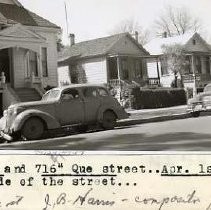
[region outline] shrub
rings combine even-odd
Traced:
[[[157,108],[169,107],[173,106],[182,105],[186,104],[186,93],[184,89],[172,89],[174,88],[170,89],[146,89],[134,88],[132,91],[133,99],[132,104],[132,108],[134,109],[138,109]]]

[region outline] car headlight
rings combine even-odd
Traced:
[[[8,110],[4,110],[3,115],[3,116],[7,116],[8,112]]]
[[[16,107],[14,108],[9,108],[7,112],[7,115],[17,115],[25,109],[22,107]]]

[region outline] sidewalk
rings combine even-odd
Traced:
[[[126,110],[130,115],[130,117],[128,119],[122,120],[118,122],[118,126],[125,126],[137,124],[153,122],[159,122],[168,120],[181,119],[189,118],[190,116],[190,114],[186,113],[186,109],[187,105],[183,105],[181,106],[177,106],[165,108],[152,109],[132,110]]]

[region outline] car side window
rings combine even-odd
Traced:
[[[86,97],[97,97],[97,89],[95,88],[85,88],[83,92],[85,98]]]
[[[70,89],[66,90],[62,92],[62,97],[61,95],[62,100],[67,100],[78,99],[79,97],[79,95],[78,90],[74,89]]]
[[[98,91],[99,95],[103,97],[108,96],[108,92],[104,89],[102,88],[98,88]]]

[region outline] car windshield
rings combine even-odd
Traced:
[[[52,90],[43,95],[42,100],[43,101],[55,100],[56,99],[59,97],[60,91],[58,90]]]

